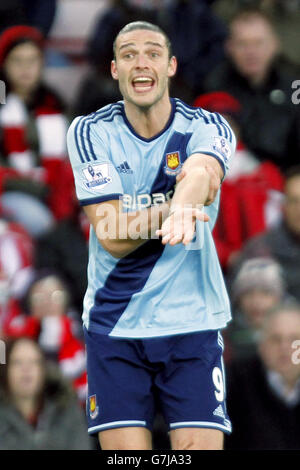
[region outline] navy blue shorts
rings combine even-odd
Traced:
[[[88,431],[91,434],[108,429],[132,426],[141,426],[152,430],[155,411],[155,404],[157,399],[166,422],[170,430],[185,427],[215,428],[227,433],[231,433],[231,424],[226,411],[225,381],[222,354],[223,350],[223,342],[220,332],[215,330],[163,337],[140,339],[122,339],[90,332],[84,329],[87,353],[88,391],[87,405]]]

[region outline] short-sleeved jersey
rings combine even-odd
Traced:
[[[88,287],[84,300],[83,323],[88,330],[117,337],[140,338],[187,333],[197,331],[223,328],[231,318],[229,301],[211,232],[217,216],[219,201],[219,191],[215,201],[204,209],[211,219],[208,223],[197,222],[195,239],[187,246],[180,244],[174,246],[163,245],[158,237],[149,240],[124,258],[117,259],[104,249],[97,238],[94,228],[90,228],[88,276]],[[179,99],[171,99],[172,110],[168,123],[160,133],[150,139],[139,137],[127,119],[122,101],[107,106],[92,114],[75,118],[68,131],[68,150],[74,174],[77,198],[82,206],[122,198],[123,211],[136,211],[164,202],[173,196],[177,175],[186,159],[193,154],[201,153],[213,156],[218,160],[226,174],[229,161],[235,150],[235,137],[227,122],[218,113],[210,113],[200,108],[189,107]]]

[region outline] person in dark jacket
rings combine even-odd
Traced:
[[[300,302],[300,165],[290,168],[286,175],[284,191],[283,216],[281,223],[273,228],[266,231],[250,240],[246,243],[239,256],[235,261],[229,275],[229,283],[231,284],[243,262],[250,258],[261,257],[271,257],[279,263],[282,269],[287,293],[294,297]]]
[[[46,269],[44,268],[54,269],[60,272],[71,287],[73,304],[77,311],[81,314],[84,294],[87,286],[87,275],[88,253],[87,241],[88,235],[86,232],[87,221],[81,212],[79,206],[75,206],[72,216],[64,219],[56,224],[54,228],[36,240],[34,263],[36,269]]]
[[[233,431],[231,436],[226,437],[225,448],[237,450],[277,450],[300,449],[300,305],[279,305],[266,316],[262,330],[262,334],[257,354],[246,360],[239,360],[231,364],[227,369],[228,393],[228,411],[232,421]]]
[[[55,18],[57,0],[1,0],[0,9],[0,33],[9,27],[20,24],[24,24],[36,27],[43,32],[44,36],[48,36]]]
[[[256,350],[258,341],[260,337],[260,332],[266,315],[268,311],[279,303],[288,298],[285,292],[285,285],[283,280],[282,271],[278,263],[270,258],[258,257],[246,261],[242,264],[233,284],[231,291],[231,299],[233,314],[233,320],[230,324],[225,332],[225,343],[231,354],[230,360],[246,358],[252,356]]]
[[[215,0],[212,7],[215,13],[228,23],[235,13],[242,8],[253,6],[257,7],[265,11],[271,18],[276,31],[280,38],[282,54],[298,67],[300,67],[300,49],[294,45],[300,43],[300,0]]]
[[[232,94],[242,104],[242,110],[240,123],[242,136],[245,143],[249,148],[261,161],[270,160],[283,170],[287,169],[298,161],[300,149],[300,114],[299,109],[292,101],[293,88],[291,83],[299,77],[295,68],[280,56],[280,42],[267,15],[259,10],[250,9],[239,12],[231,21],[229,28],[229,37],[226,43],[227,60],[207,74],[204,85],[207,91],[221,90]]]
[[[88,450],[92,448],[91,441],[86,432],[83,413],[69,387],[58,374],[57,370],[49,367],[46,363],[41,349],[36,342],[28,338],[19,338],[6,347],[6,365],[1,365],[0,372],[2,376],[0,382],[1,386],[0,393],[0,450]]]

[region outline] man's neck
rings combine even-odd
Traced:
[[[172,107],[169,96],[167,96],[155,104],[148,108],[142,108],[135,105],[129,102],[125,102],[125,110],[126,116],[132,127],[133,127],[137,134],[144,138],[149,139],[153,137],[162,131],[166,125],[170,117]]]
[[[263,85],[266,80],[267,74],[265,73],[260,73],[262,74],[257,74],[252,76],[248,76],[248,78],[247,78],[249,82],[253,88],[258,88]]]

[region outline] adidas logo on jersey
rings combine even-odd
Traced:
[[[225,415],[223,410],[222,405],[220,405],[214,410],[213,415],[218,416],[221,418],[225,419]]]
[[[120,165],[116,167],[118,172],[121,173],[132,174],[133,172],[128,163],[126,162],[128,161],[124,161],[124,162],[120,164]]]

